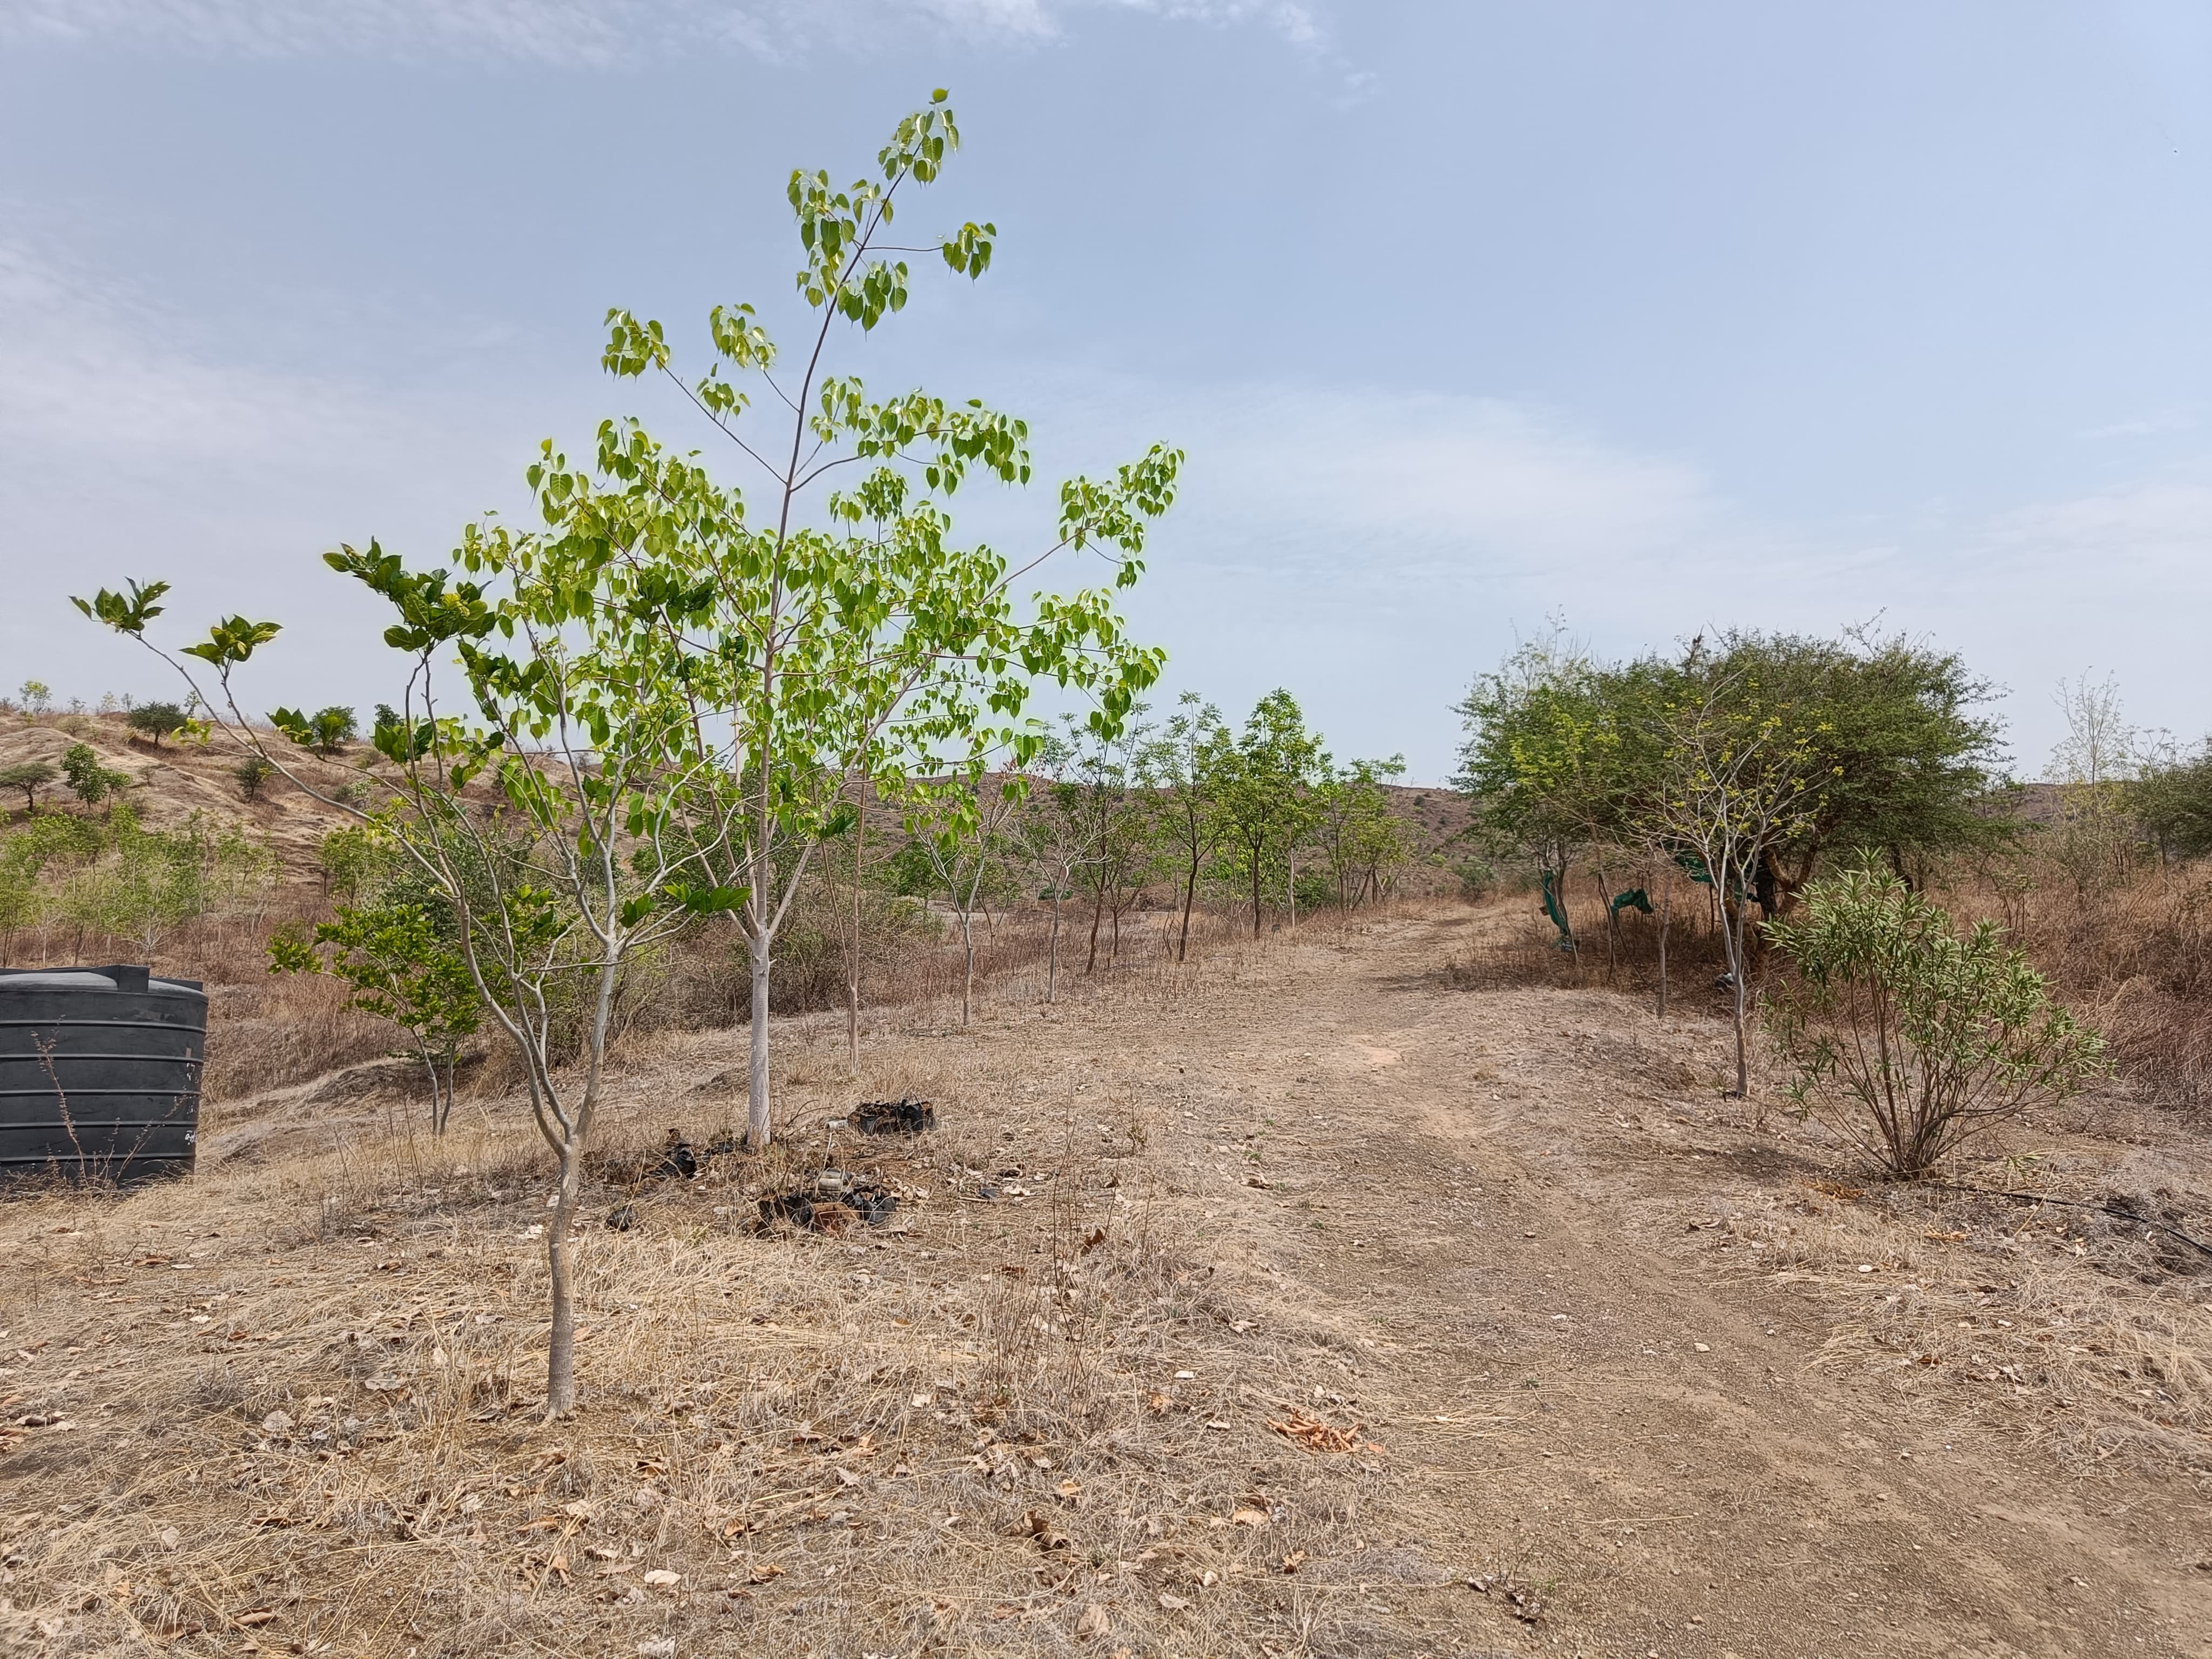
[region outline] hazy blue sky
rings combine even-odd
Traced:
[[[599,318],[611,303],[662,316],[692,346],[709,303],[748,297],[792,318],[784,175],[800,163],[857,177],[902,112],[950,86],[969,147],[902,224],[999,223],[999,262],[973,290],[939,271],[859,367],[1026,413],[1048,470],[1103,469],[1159,437],[1189,452],[1186,497],[1158,538],[1133,613],[1171,651],[1170,678],[1238,710],[1273,684],[1291,686],[1342,756],[1404,750],[1419,780],[1449,773],[1465,683],[1553,611],[1601,652],[1627,652],[1718,624],[1830,630],[1874,617],[1956,648],[2005,688],[2022,770],[2035,774],[2057,732],[2050,693],[2059,677],[2117,671],[2133,719],[2193,737],[2212,726],[2212,9],[2199,3],[1705,4],[1146,0],[0,0],[0,683],[38,675],[64,696],[157,689],[155,673],[66,609],[64,595],[128,575],[172,577],[180,625],[240,608],[290,624],[252,689],[258,705],[388,697],[380,619],[315,557],[343,538],[435,561],[473,511],[518,502],[518,474],[541,435],[580,445],[601,414],[640,412],[675,437],[688,428],[665,398],[599,375]],[[966,509],[1009,549],[1049,523],[1049,489]]]

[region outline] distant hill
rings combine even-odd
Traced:
[[[330,830],[349,822],[345,815],[306,794],[280,776],[268,779],[255,802],[243,799],[234,772],[240,757],[220,737],[204,747],[170,737],[157,746],[128,730],[122,714],[0,714],[0,768],[42,758],[59,768],[64,752],[80,742],[97,751],[102,765],[130,779],[123,794],[148,829],[173,829],[199,811],[209,822],[246,824],[278,854],[287,881],[320,883],[319,842]],[[328,761],[296,750],[287,759],[304,777],[334,790],[390,771],[366,743],[356,743],[343,755]],[[81,806],[59,780],[40,790],[40,812],[101,811]],[[19,824],[26,817],[20,795],[5,805],[7,824]]]

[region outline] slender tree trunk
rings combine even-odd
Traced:
[[[1617,969],[1617,914],[1612,906],[1611,884],[1603,864],[1600,861],[1595,866],[1601,903],[1604,907],[1607,928],[1607,982],[1608,986],[1614,984]]]
[[[858,805],[854,848],[854,867],[853,874],[851,951],[847,989],[847,1012],[848,1066],[853,1075],[857,1076],[860,1069],[860,1018],[862,966],[862,896],[861,885],[865,849],[866,786],[864,782]]]
[[[747,1146],[756,1153],[768,1149],[771,1141],[769,1108],[769,1030],[770,940],[763,927],[750,934],[750,960]]]
[[[1662,1021],[1666,1016],[1668,986],[1668,951],[1671,902],[1672,869],[1670,865],[1662,870],[1662,894],[1658,934],[1658,986],[1656,1017]]]
[[[1194,850],[1189,866],[1182,914],[1176,957],[1178,963],[1186,961],[1190,920],[1194,897],[1194,890],[1199,865],[1198,854]]]
[[[1735,1098],[1747,1098],[1747,965],[1744,958],[1742,920],[1747,900],[1739,895],[1731,914],[1723,900],[1723,933],[1733,990],[1732,1010],[1736,1063]]]
[[[1101,884],[1096,890],[1094,900],[1094,908],[1089,932],[1089,942],[1085,971],[1087,976],[1095,972],[1098,936],[1104,903],[1104,871],[1100,872]]]
[[[1734,1006],[1734,1019],[1736,1060],[1735,1096],[1739,1098],[1747,1098],[1747,973],[1740,968],[1735,976]],[[1743,955],[1740,938],[1736,953],[1740,963]]]
[[[574,1283],[570,1231],[580,1203],[585,1150],[596,1109],[620,964],[618,959],[602,963],[593,1018],[587,1037],[588,1064],[582,1095],[569,1115],[557,1121],[562,1139],[556,1147],[559,1175],[549,1224],[547,1254],[551,1306],[546,1407],[548,1418],[564,1417],[575,1410]]]
[[[434,1054],[424,1042],[418,1041],[417,1056],[424,1065],[432,1090],[430,1117],[434,1138],[442,1134],[441,1108],[441,1079]]]
[[[1297,929],[1297,915],[1295,884],[1296,877],[1295,852],[1287,854],[1286,864],[1287,872],[1286,892],[1291,930],[1294,934]]]
[[[573,1135],[560,1156],[558,1185],[548,1225],[547,1255],[551,1306],[546,1406],[548,1418],[565,1417],[575,1410],[578,1395],[574,1366],[574,1322],[573,1270],[569,1231],[580,1196],[582,1169],[580,1135]]]
[[[1261,935],[1261,917],[1262,897],[1262,878],[1261,860],[1263,843],[1255,842],[1252,847],[1253,911],[1253,936],[1256,940]]]
[[[1048,941],[1047,1002],[1048,1006],[1055,1000],[1058,941],[1062,921],[1062,901],[1059,884],[1054,882],[1052,924]]]
[[[972,933],[972,910],[963,907],[960,912],[963,940],[963,982],[961,1021],[963,1029],[970,1024],[975,957]]]

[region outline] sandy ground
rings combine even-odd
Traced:
[[[1306,933],[1059,1006],[991,1000],[969,1031],[894,1014],[875,1030],[862,1083],[843,1079],[834,1022],[794,1022],[779,1062],[792,1158],[857,1094],[916,1088],[941,1103],[946,1127],[909,1152],[864,1152],[909,1199],[898,1235],[760,1240],[737,1227],[759,1171],[639,1195],[633,1231],[592,1233],[585,1280],[584,1417],[562,1429],[532,1427],[526,1401],[410,1407],[398,1379],[528,1358],[532,1294],[526,1146],[481,1130],[470,1201],[416,1150],[412,1197],[357,1146],[394,1108],[326,1085],[232,1114],[211,1139],[199,1192],[6,1206],[0,1239],[18,1267],[4,1299],[12,1419],[0,1456],[12,1641],[54,1655],[162,1645],[141,1592],[207,1532],[204,1603],[185,1651],[1015,1653],[1472,1656],[2212,1655],[2212,1474],[2202,1382],[2212,1276],[2119,1224],[1983,1200],[1861,1190],[1832,1140],[1719,1095],[1727,1031],[1702,1006],[1667,1024],[1603,991],[1447,989],[1443,963],[1522,920],[1503,908]],[[2202,1139],[2114,1095],[2018,1127],[1992,1153],[2080,1192],[2151,1182],[2201,1233],[2212,1168]],[[742,1032],[672,1040],[617,1079],[610,1139],[642,1148],[673,1124],[702,1144],[726,1116]],[[1005,1347],[1017,1325],[1087,1355],[1091,1403],[1048,1416],[1018,1400],[1031,1350]],[[222,1215],[196,1249],[198,1328],[169,1281],[187,1198]],[[623,1544],[609,1468],[634,1448],[644,1528]],[[370,1620],[356,1581],[378,1548],[382,1595],[454,1609]],[[62,1411],[140,1428],[79,1452],[52,1427]],[[1309,1419],[1342,1431],[1342,1450],[1305,1450],[1274,1426]],[[596,1434],[598,1488],[549,1468]],[[658,1558],[679,1581],[653,1597],[622,1574]],[[1057,1268],[1058,1301],[1003,1302]],[[868,1500],[872,1554],[835,1493]],[[306,1435],[350,1410],[390,1426]],[[407,1484],[417,1511],[358,1496]]]

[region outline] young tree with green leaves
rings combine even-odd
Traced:
[[[777,481],[765,524],[688,455],[670,455],[631,420],[603,424],[592,469],[572,470],[549,442],[528,473],[542,528],[520,533],[495,521],[467,526],[455,560],[474,580],[409,569],[374,544],[325,556],[392,604],[398,617],[385,638],[414,659],[406,695],[374,741],[395,769],[395,842],[456,911],[459,944],[488,1011],[523,1057],[534,1116],[559,1168],[547,1243],[552,1306],[547,1409],[564,1415],[576,1401],[570,1244],[589,1131],[601,1096],[615,994],[633,957],[702,915],[736,912],[750,943],[753,969],[748,1136],[769,1143],[767,988],[771,947],[816,846],[849,821],[852,787],[873,775],[981,776],[994,752],[1024,758],[1036,734],[1018,720],[1036,676],[1092,694],[1097,728],[1111,730],[1158,670],[1159,653],[1128,641],[1105,591],[1016,602],[1012,586],[1055,551],[1110,550],[1115,587],[1134,582],[1145,525],[1169,505],[1180,456],[1159,448],[1103,483],[1079,478],[1062,487],[1058,536],[1029,566],[950,544],[944,500],[972,470],[1026,480],[1025,428],[1007,417],[914,394],[877,402],[855,380],[823,376],[831,325],[842,318],[866,331],[904,303],[908,271],[879,247],[898,189],[933,179],[956,134],[942,99],[904,122],[878,159],[882,177],[836,192],[823,174],[794,174],[789,193],[805,253],[800,294],[820,317],[802,372],[787,385],[750,307],[714,313],[714,341],[724,362],[759,377],[792,416],[789,450],[771,461],[740,421],[746,395],[715,369],[687,390],[720,432]],[[216,672],[210,722],[285,770],[237,706],[231,678],[278,626],[233,616],[184,652]],[[661,328],[615,312],[605,365],[619,375],[669,368]],[[167,590],[159,581],[77,601],[87,615],[142,640]],[[978,276],[989,258],[990,231],[973,225],[935,245],[955,270]],[[822,498],[823,526],[801,520],[805,493],[855,463],[865,470]],[[445,712],[439,674],[457,656],[472,718]],[[367,811],[285,771],[295,785],[366,820]],[[581,1051],[572,1065],[556,1064],[572,1031]],[[902,767],[908,756],[957,764]]]
[[[1278,689],[1261,698],[1240,734],[1212,744],[1207,754],[1206,789],[1215,805],[1222,846],[1251,894],[1254,938],[1261,936],[1265,892],[1276,878],[1293,880],[1295,852],[1310,826],[1311,787],[1328,762],[1317,736],[1307,731],[1299,705],[1287,690]]]
[[[1380,898],[1390,872],[1406,858],[1404,827],[1384,788],[1384,781],[1402,775],[1406,767],[1401,756],[1378,762],[1356,761],[1340,769],[1330,767],[1315,789],[1315,841],[1328,867],[1340,911],[1347,917],[1370,895]]]
[[[1209,787],[1221,751],[1232,742],[1218,709],[1191,691],[1180,696],[1178,712],[1166,721],[1162,736],[1151,745],[1147,768],[1156,787],[1165,793],[1159,812],[1161,831],[1181,869],[1182,890],[1176,960],[1187,961],[1190,921],[1200,877],[1217,853],[1221,832],[1219,816]]]
[[[1495,672],[1479,678],[1459,708],[1467,732],[1455,785],[1474,798],[1479,821],[1492,837],[1531,856],[1540,873],[1546,908],[1559,930],[1562,950],[1577,948],[1566,909],[1568,871],[1586,849],[1619,836],[1629,793],[1623,775],[1637,750],[1623,725],[1607,673],[1554,623],[1547,633],[1518,646]]]
[[[1802,832],[1829,778],[1815,751],[1816,731],[1799,723],[1790,706],[1778,706],[1762,684],[1745,672],[1705,661],[1694,651],[1663,714],[1659,737],[1667,763],[1661,792],[1651,808],[1653,829],[1669,844],[1692,852],[1710,873],[1723,911],[1722,934],[1730,989],[1736,1058],[1735,1097],[1748,1095],[1747,1021],[1752,991],[1747,946],[1748,914],[1768,857]]]
[[[394,765],[397,806],[376,820],[377,833],[454,915],[454,939],[482,1003],[522,1059],[534,1120],[557,1165],[547,1242],[550,1298],[547,1412],[563,1416],[576,1402],[571,1229],[580,1198],[584,1156],[600,1100],[616,995],[630,960],[701,916],[733,908],[740,896],[713,879],[730,799],[726,754],[711,744],[684,692],[680,661],[668,650],[665,613],[633,599],[619,568],[576,538],[516,538],[471,526],[466,552],[497,538],[497,585],[453,580],[445,569],[414,574],[372,543],[366,554],[345,547],[325,560],[391,602],[399,619],[384,637],[414,659],[398,720],[378,728],[376,745]],[[182,653],[214,668],[216,694],[199,700],[229,738],[282,771],[295,786],[368,824],[369,814],[294,769],[238,708],[232,678],[280,629],[232,617]],[[142,641],[167,589],[159,582],[78,603],[88,614]],[[441,662],[457,653],[474,720],[442,712]],[[502,810],[495,824],[482,809],[495,800]],[[184,662],[159,652],[194,685]]]
[[[1151,728],[1142,721],[1143,709],[1139,705],[1118,732],[1109,736],[1092,732],[1070,720],[1066,741],[1066,760],[1060,779],[1064,799],[1079,823],[1085,844],[1085,855],[1072,867],[1076,890],[1091,902],[1085,975],[1097,972],[1102,930],[1107,933],[1109,970],[1117,963],[1121,919],[1158,870],[1157,790],[1147,769]]]
[[[62,770],[71,793],[86,806],[94,805],[128,786],[128,775],[104,767],[97,752],[89,744],[81,742],[71,746],[63,756]]]
[[[186,729],[190,722],[185,710],[174,702],[155,702],[135,705],[125,715],[125,724],[131,730],[148,737],[157,750],[162,738]]]
[[[767,486],[761,511],[686,455],[666,453],[634,421],[603,426],[594,472],[573,471],[550,452],[532,477],[549,529],[594,540],[626,562],[644,557],[683,608],[676,635],[702,716],[728,722],[746,805],[734,831],[753,974],[748,1138],[757,1147],[769,1140],[768,994],[775,938],[823,839],[842,831],[862,790],[917,777],[939,780],[951,811],[969,811],[976,781],[995,768],[1022,769],[1034,754],[1039,732],[1022,716],[1038,678],[1091,695],[1094,729],[1111,734],[1159,670],[1160,653],[1128,640],[1112,597],[1138,580],[1146,527],[1172,502],[1181,453],[1158,446],[1105,481],[1078,477],[1060,487],[1057,529],[1022,562],[951,540],[951,496],[971,477],[1024,485],[1032,475],[1024,421],[916,391],[883,398],[830,368],[838,324],[865,337],[906,304],[911,272],[888,234],[902,194],[935,180],[959,133],[943,93],[899,125],[872,177],[837,190],[826,173],[794,173],[787,191],[805,256],[797,289],[813,313],[788,376],[754,306],[716,307],[708,320],[717,362],[689,382],[677,374],[661,324],[613,311],[605,365],[617,376],[665,375]],[[1088,553],[1106,557],[1107,586],[1019,601],[1016,587],[1050,559]],[[972,280],[988,269],[997,233],[974,222],[920,246]],[[779,428],[751,416],[748,380],[766,388]]]
[[[406,1033],[431,1086],[431,1132],[444,1134],[454,1097],[453,1075],[460,1046],[481,1024],[483,1003],[465,955],[457,944],[451,908],[434,889],[410,894],[403,887],[368,906],[339,906],[333,921],[316,925],[310,939],[281,933],[270,941],[270,972],[329,974],[351,988],[347,1006],[394,1024]]]
[[[52,763],[40,758],[10,765],[0,770],[0,790],[21,789],[25,793],[27,814],[34,815],[37,811],[37,791],[57,780],[60,774]]]
[[[912,848],[927,869],[933,890],[943,893],[953,907],[959,923],[963,954],[961,1024],[963,1029],[971,1024],[975,955],[973,921],[1014,849],[1010,830],[1024,794],[1025,779],[1007,776],[982,778],[963,787],[930,788],[908,811],[906,827]]]
[[[275,775],[275,769],[259,755],[248,755],[242,757],[233,769],[233,775],[242,799],[251,802],[258,799],[269,779]]]
[[[1015,827],[1024,862],[1043,882],[1038,895],[1053,906],[1048,943],[1048,969],[1045,1000],[1048,1006],[1055,1001],[1060,945],[1066,900],[1074,896],[1085,871],[1096,856],[1096,834],[1079,783],[1071,774],[1075,752],[1068,743],[1055,736],[1047,738],[1033,758],[1023,808]]]
[[[281,707],[270,715],[270,723],[317,755],[328,759],[342,753],[345,745],[357,738],[359,727],[358,716],[353,709],[341,706],[328,706],[310,714]]]

